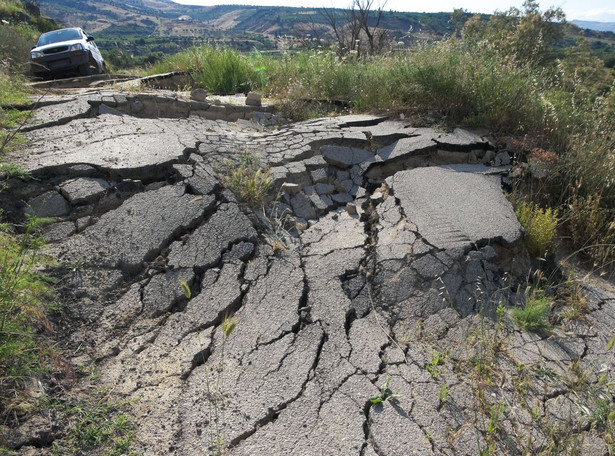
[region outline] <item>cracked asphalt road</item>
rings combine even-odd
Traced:
[[[607,454],[607,444],[585,420],[564,380],[574,360],[614,381],[615,354],[605,348],[615,326],[615,296],[588,288],[592,310],[585,320],[545,336],[520,331],[495,319],[497,305],[517,305],[515,288],[530,268],[521,228],[501,189],[502,168],[492,167],[493,145],[482,135],[465,130],[443,133],[384,118],[357,116],[320,119],[273,128],[255,121],[212,120],[195,109],[183,117],[132,112],[142,103],[137,94],[92,93],[73,97],[39,112],[40,124],[30,130],[28,152],[13,158],[40,181],[35,183],[12,182],[9,190],[15,215],[30,210],[57,218],[46,230],[52,242],[47,251],[72,270],[61,277],[58,287],[67,300],[68,345],[79,348],[71,362],[95,367],[115,397],[131,401],[130,413],[137,426],[137,449],[146,455],[193,455],[213,453],[217,441],[231,455],[473,455],[490,446],[503,454],[544,451],[550,423],[568,419],[577,433],[581,454]],[[247,208],[224,186],[220,176],[247,156],[272,169],[273,193],[264,208]],[[486,346],[501,337],[506,348],[491,360],[489,381],[475,373]],[[559,377],[530,376],[523,397],[519,397],[519,364],[534,372],[547,368]],[[489,430],[491,404],[506,403],[496,439]],[[371,403],[388,377],[390,391],[401,396],[375,404]],[[227,338],[221,324],[231,314],[239,324]],[[285,249],[272,248],[272,238],[282,236]],[[182,281],[192,290],[189,299],[181,288]],[[274,233],[275,218],[285,229]]]

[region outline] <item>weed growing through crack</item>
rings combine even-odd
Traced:
[[[136,428],[125,411],[131,403],[127,402],[117,402],[109,400],[110,389],[101,389],[83,399],[76,401],[54,401],[45,406],[50,410],[54,410],[68,425],[66,435],[53,443],[52,454],[65,456],[87,454],[99,454],[107,456],[134,455],[140,454],[135,450],[131,448],[135,442]]]
[[[436,349],[434,349],[430,363],[427,364],[426,369],[431,373],[431,377],[435,379],[442,375],[442,371],[438,366],[444,364],[445,358],[445,353],[441,352]]]
[[[565,298],[566,307],[563,313],[563,317],[567,320],[576,320],[589,313],[589,306],[586,298],[581,291],[582,287],[579,283],[575,282],[570,276],[563,284],[566,294]]]
[[[261,168],[257,158],[247,153],[241,153],[238,167],[230,161],[226,163],[230,173],[222,178],[223,182],[240,200],[249,205],[254,206],[261,204],[265,196],[272,184],[270,169],[264,170]]]
[[[189,285],[185,280],[181,280],[180,283],[180,285],[185,296],[188,300],[190,300],[192,295],[191,290]]]
[[[402,395],[398,393],[394,393],[390,390],[389,385],[390,385],[391,377],[389,376],[386,380],[380,387],[380,395],[370,397],[370,403],[375,404],[383,403],[391,399],[398,397],[402,397]]]
[[[496,324],[495,329],[491,329],[481,307],[478,327],[474,329],[468,341],[475,351],[468,361],[474,372],[475,379],[481,385],[488,385],[492,384],[493,371],[496,358],[501,349],[502,344],[499,333],[499,324]],[[483,389],[479,386],[476,391],[481,395],[483,394]]]
[[[208,399],[209,417],[210,454],[213,456],[222,456],[227,454],[228,450],[221,422],[223,418],[225,397],[223,390],[223,377],[225,358],[225,348],[227,340],[230,336],[238,324],[238,320],[231,315],[226,315],[220,326],[222,334],[222,339],[218,364],[211,371],[207,372],[206,379],[206,386]],[[213,383],[210,381],[209,374],[215,371],[215,379]]]
[[[439,404],[440,402],[440,407],[444,405],[448,402],[449,398],[448,384],[445,381],[441,386],[438,394]]]
[[[289,208],[280,211],[280,199],[284,190],[288,184],[284,183],[278,192],[275,199],[271,204],[268,215],[264,208],[262,220],[269,234],[271,246],[274,254],[276,254],[288,248],[289,244],[289,240],[291,236],[288,230],[288,226],[292,224],[293,220],[291,216],[291,212]]]
[[[487,447],[485,448],[479,448],[481,456],[490,456],[496,454],[496,439],[501,426],[500,422],[503,414],[507,407],[501,401],[492,405],[489,411],[489,419],[487,425],[486,439]]]

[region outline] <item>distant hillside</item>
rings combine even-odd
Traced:
[[[575,20],[570,21],[581,28],[598,31],[607,32],[611,32],[615,33],[615,22],[603,22],[591,21]]]
[[[176,53],[192,45],[206,44],[231,46],[242,51],[251,51],[255,49],[262,51],[291,49],[296,47],[315,46],[320,43],[319,39],[330,42],[334,41],[332,29],[321,8],[294,8],[286,7],[225,5],[208,7],[176,4],[171,0],[38,0],[40,7],[48,15],[66,26],[79,26],[94,35],[107,60],[118,68],[155,62],[163,55]],[[417,13],[384,11],[380,26],[388,30],[388,36],[402,48],[421,42],[439,40],[454,33],[454,26],[449,12],[435,13]],[[612,33],[585,30],[585,36],[590,38],[592,49],[612,67],[615,63],[615,37]],[[583,32],[579,28],[573,27],[566,46],[576,43],[574,36]],[[339,22],[343,22],[343,10],[335,9]]]
[[[115,50],[112,58],[138,56],[147,60],[154,60],[161,54],[173,53],[190,45],[203,43],[230,45],[243,51],[285,49],[332,35],[332,30],[320,9],[308,8],[239,6],[233,5],[208,7],[181,5],[168,0],[39,0],[40,4],[45,13],[67,26],[79,26],[94,34],[100,47],[107,51]],[[380,26],[389,30],[389,36],[397,42],[409,45],[413,42],[438,39],[449,34],[454,30],[450,20],[450,13],[412,13],[384,12]],[[333,10],[342,15],[341,10]]]
[[[47,14],[70,26],[80,26],[91,32],[95,33],[115,25],[135,26],[144,34],[151,36],[200,36],[218,31],[246,32],[273,35],[302,33],[328,24],[318,8],[298,8],[282,7],[225,5],[209,7],[182,5],[166,0],[40,0],[40,5]],[[393,36],[400,39],[409,34],[437,37],[451,33],[453,28],[450,22],[450,13],[411,13],[386,11],[383,15],[381,25],[390,30]]]

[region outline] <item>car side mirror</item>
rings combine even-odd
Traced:
[[[92,36],[88,36],[86,40],[87,41],[89,42],[94,41],[94,37]]]

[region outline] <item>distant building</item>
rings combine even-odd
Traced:
[[[184,21],[189,22],[187,21],[192,21],[192,18],[190,16],[186,15],[183,15],[178,18],[179,21]]]

